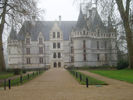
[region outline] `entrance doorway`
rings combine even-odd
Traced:
[[[61,62],[58,62],[58,67],[61,67]]]
[[[54,69],[55,68],[57,67],[57,63],[55,61],[53,65],[54,65]]]

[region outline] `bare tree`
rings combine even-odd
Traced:
[[[129,64],[129,68],[133,68],[133,36],[131,35],[133,35],[130,25],[130,18],[129,20],[130,16],[129,13],[130,15],[130,8],[131,0],[125,0],[125,4],[126,3],[124,8],[124,5],[122,0],[116,0],[116,2],[118,6],[119,11],[123,22],[124,30],[125,28],[126,37],[128,52]]]
[[[4,56],[3,49],[3,44],[2,37],[4,33],[5,24],[9,25],[7,26],[11,26],[11,25],[16,27],[17,30],[19,28],[24,21],[29,19],[30,21],[34,15],[35,18],[37,18],[38,14],[39,14],[39,10],[36,5],[36,1],[34,0],[1,0],[0,3],[0,71],[4,71],[6,67],[5,66]]]
[[[133,5],[133,0],[98,0],[100,4],[104,4],[102,5],[104,9],[105,9],[107,10],[103,10],[107,15],[112,17],[112,21],[113,19],[115,23],[114,25],[117,26],[116,24],[121,23],[121,25],[122,25],[124,30],[122,31],[125,33],[127,46],[128,54],[129,68],[133,68],[133,33],[131,19],[130,17],[132,16],[133,8],[132,9]],[[116,19],[120,19],[119,21]],[[124,34],[119,34],[122,35]],[[121,22],[122,20],[122,23]]]

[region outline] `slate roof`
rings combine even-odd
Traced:
[[[10,39],[17,40],[17,32],[13,29],[15,28],[11,28],[10,36],[9,34]]]
[[[89,25],[88,29],[93,32],[97,30],[95,29],[99,29],[104,32],[107,32],[107,28],[108,27],[104,26],[104,24],[101,19],[100,14],[99,16],[98,12],[96,8],[91,9],[96,11],[95,12],[92,11],[92,13],[89,17],[88,19],[88,23]],[[96,14],[92,14],[94,13],[95,13]],[[92,18],[92,16],[93,16],[93,17]]]
[[[81,9],[80,8],[80,12],[76,26],[76,30],[80,31],[81,30],[84,28],[87,28],[87,22],[84,18],[84,14],[83,14]]]
[[[30,21],[28,21],[24,22],[24,23],[17,37],[18,37],[19,40],[24,40],[27,33],[28,32],[30,34],[31,38],[32,41],[36,41],[39,33],[40,33],[41,31],[44,36],[45,40],[49,40],[49,34],[51,30],[54,25],[55,21],[36,21],[34,26]],[[58,22],[58,24],[61,29],[63,33],[63,36],[64,40],[68,40],[69,39],[69,35],[71,32],[73,27],[75,27],[77,21],[61,21],[60,25]]]
[[[96,31],[97,28],[101,30],[100,31],[108,33],[110,33],[109,28],[110,27],[105,27],[99,15],[96,9],[95,8],[91,10],[96,10],[95,12],[92,12],[92,13],[87,20],[89,21],[87,21],[85,20],[84,15],[82,12],[82,10],[80,10],[80,15],[79,13],[78,21],[63,21],[59,22],[58,20],[58,25],[62,31],[63,33],[63,39],[65,40],[69,40],[69,37],[72,30],[73,29],[77,31],[81,31],[84,27],[85,28],[89,31],[93,32]],[[13,39],[24,40],[27,33],[28,32],[30,34],[31,38],[32,41],[36,41],[38,36],[40,32],[43,34],[45,40],[49,40],[49,34],[51,30],[54,25],[55,21],[36,21],[34,25],[31,21],[25,21],[22,27],[17,36],[15,34],[17,33],[13,30],[11,31],[10,36]],[[88,23],[88,27],[87,25]]]

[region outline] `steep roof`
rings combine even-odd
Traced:
[[[30,34],[31,38],[31,40],[36,41],[38,36],[41,31],[43,35],[45,39],[45,40],[49,40],[49,34],[55,22],[56,21],[36,21],[34,26],[32,23],[33,22],[27,21],[25,22],[24,23],[18,35],[18,39],[20,40],[24,40],[27,33],[28,32]],[[61,23],[58,23],[59,26],[63,33],[63,36],[64,40],[68,40],[69,39],[69,35],[72,30],[72,27],[75,27],[76,23],[76,21],[61,21]]]
[[[13,29],[15,28],[11,28],[11,32],[10,33],[9,38],[15,40],[17,39],[17,32]]]
[[[117,30],[113,28],[113,26],[110,16],[108,16],[108,31],[111,32],[115,32]]]
[[[88,26],[89,30],[94,31],[98,28],[101,30],[106,31],[107,30],[102,21],[99,14],[98,13],[96,8],[92,8],[92,12],[89,17],[88,20],[89,28]]]
[[[84,18],[84,13],[83,15],[81,8],[80,11],[78,19],[76,26],[76,30],[82,30],[83,28],[87,28],[87,24],[85,19]]]

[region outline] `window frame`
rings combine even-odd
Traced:
[[[57,32],[57,38],[60,38],[60,32]]]
[[[39,54],[43,54],[43,47],[39,47]]]
[[[27,64],[31,64],[31,60],[28,56],[28,58],[26,58]]]
[[[30,38],[28,37],[26,37],[26,44],[30,44]]]

